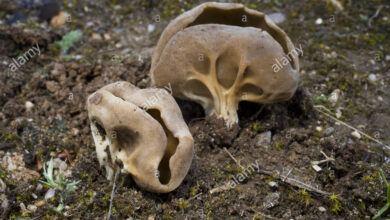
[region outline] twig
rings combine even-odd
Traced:
[[[115,193],[116,182],[117,180],[120,169],[121,168],[117,168],[115,174],[113,185],[111,193],[110,203],[109,206],[109,210],[107,215],[107,219],[105,220],[109,220],[111,216],[111,211],[114,197]]]
[[[229,183],[228,181],[225,185],[219,186],[214,188],[209,191],[210,194],[218,193],[224,191],[230,190],[231,188],[230,184]]]
[[[266,218],[267,219],[278,219],[280,218],[273,217],[265,214],[261,212],[257,211],[252,207],[249,208],[253,209],[251,210],[258,214]]]
[[[370,17],[368,21],[368,26],[371,27],[371,23],[373,19],[374,19],[378,16],[380,12],[383,8],[383,5],[380,5],[373,16]]]
[[[328,162],[333,162],[335,159],[331,157],[328,157],[322,150],[321,152],[324,156],[326,159],[318,161],[312,161],[311,164],[313,165],[317,165]]]
[[[314,186],[310,184],[300,180],[296,177],[295,176],[289,177],[291,170],[290,171],[286,176],[283,172],[279,174],[279,171],[278,173],[280,177],[278,178],[280,179],[284,182],[288,183],[299,188],[314,192],[325,195],[330,195],[333,193],[326,192],[321,190]],[[274,175],[273,177],[275,177]]]
[[[201,195],[203,194],[201,193],[198,194],[188,199],[187,201],[190,201],[200,196]]]
[[[225,146],[224,148],[223,148],[226,153],[231,157],[238,166],[241,166],[239,167],[243,169],[245,168],[241,165],[240,164],[236,159],[226,148]]]
[[[271,171],[265,170],[258,168],[258,173],[269,175],[273,177],[296,187],[304,189],[324,195],[331,195],[331,193],[323,191],[312,185],[303,181],[299,180],[299,178],[293,175],[291,175],[292,169],[291,169],[286,173],[283,168],[282,171],[277,170]],[[217,187],[210,190],[210,194],[231,189],[231,188],[228,181],[224,186]],[[225,148],[223,148],[226,153],[234,160],[236,164],[242,168],[244,168],[244,167],[240,165],[235,157]]]
[[[343,125],[349,128],[358,132],[362,135],[375,142],[379,144],[384,146],[387,150],[390,150],[390,146],[387,145],[377,139],[373,138],[367,134],[348,124],[327,113],[319,109],[324,109],[329,112],[331,111],[324,106],[322,105],[315,105],[314,108],[317,111],[338,122]]]

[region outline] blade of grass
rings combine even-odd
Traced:
[[[373,218],[373,220],[377,219],[379,217],[389,208],[390,204],[390,203],[387,203],[382,209],[378,211],[378,212]]]

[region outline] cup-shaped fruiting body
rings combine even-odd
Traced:
[[[220,3],[209,2],[201,5],[181,15],[172,21],[162,33],[152,57],[151,76],[153,84],[159,87],[171,84],[174,96],[195,101],[202,105],[208,115],[216,115],[225,119],[228,126],[238,122],[237,110],[239,101],[248,101],[263,104],[267,104],[286,100],[292,97],[296,90],[299,78],[298,52],[285,32],[275,25],[265,14],[246,8],[242,4]]]
[[[184,121],[180,110],[176,102],[167,90],[158,88],[140,89],[127,82],[117,82],[108,85],[91,94],[87,101],[88,111],[93,138],[96,146],[97,155],[100,165],[106,168],[108,180],[113,180],[115,169],[121,169],[121,173],[130,173],[139,187],[151,192],[166,193],[176,189],[182,182],[190,167],[194,152],[192,135]]]

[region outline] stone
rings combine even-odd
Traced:
[[[272,13],[267,15],[269,16],[267,17],[271,18],[271,20],[275,23],[281,23],[285,21],[286,20],[286,16],[284,14],[280,13]]]
[[[351,133],[351,134],[354,138],[359,139],[361,138],[361,134],[356,130]]]
[[[326,128],[324,132],[324,136],[330,136],[332,134],[334,134],[332,133],[336,130],[332,127],[327,127],[329,128]]]
[[[55,196],[55,190],[52,188],[50,188],[46,193],[44,198],[45,198],[46,201],[49,200]]]
[[[28,101],[25,102],[25,107],[27,111],[31,111],[34,106],[34,104],[32,102]]]
[[[271,131],[268,131],[261,133],[257,135],[256,134],[255,141],[255,146],[258,147],[263,147],[268,148],[270,146],[271,142],[271,138],[272,134]]]
[[[322,18],[318,18],[317,20],[316,18],[315,24],[319,25],[323,23],[323,19]]]
[[[327,210],[323,207],[321,206],[317,208],[319,209],[318,210],[321,212],[325,212]]]

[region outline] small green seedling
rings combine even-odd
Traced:
[[[315,105],[316,104],[322,103],[321,102],[326,100],[327,98],[328,97],[323,94],[322,94],[318,96],[317,96],[313,98],[312,97],[312,101]]]
[[[74,43],[79,42],[77,41],[81,40],[83,34],[82,33],[80,30],[74,30],[76,31],[72,31],[63,36],[61,40],[54,43],[55,45],[60,47],[63,53],[66,53],[70,48],[74,46]]]
[[[390,206],[390,186],[385,176],[384,175],[383,171],[384,170],[380,169],[380,172],[383,180],[387,188],[387,202],[383,208],[379,210],[377,214],[373,217],[374,220],[381,216]]]
[[[56,175],[55,179],[54,181],[53,170],[53,159],[52,157],[47,168],[47,171],[45,165],[43,166],[44,172],[43,171],[44,177],[45,177],[47,182],[43,181],[40,181],[40,182],[49,186],[55,190],[58,190],[60,193],[60,202],[57,208],[56,209],[57,212],[61,212],[64,208],[65,205],[64,202],[66,198],[72,191],[75,185],[76,185],[81,182],[79,181],[75,181],[71,182],[67,179],[64,179],[63,175],[61,171]]]

